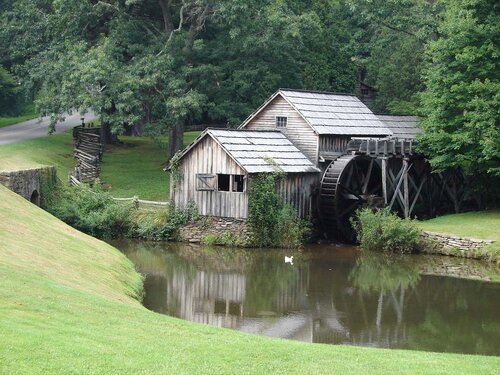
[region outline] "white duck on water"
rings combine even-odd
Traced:
[[[290,256],[285,256],[285,263],[291,263],[289,264],[293,265],[293,259],[294,257],[292,256],[288,257]]]

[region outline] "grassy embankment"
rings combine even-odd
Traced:
[[[169,175],[162,171],[162,164],[165,160],[165,150],[147,137],[123,137],[119,137],[124,143],[120,145],[108,147],[103,157],[101,179],[110,188],[110,192],[116,197],[127,197],[138,196],[142,199],[151,200],[160,200],[164,201],[168,199]],[[68,172],[74,168],[73,149],[71,132],[38,138],[12,144],[0,146],[0,170],[8,170],[46,165],[55,165],[59,176],[62,180],[66,182]],[[184,144],[189,144],[200,132],[187,132],[184,138]]]
[[[489,211],[471,212],[441,216],[427,221],[418,222],[418,226],[422,229],[427,231],[439,233],[445,233],[463,237],[491,240],[496,242],[486,246],[481,250],[489,253],[490,258],[500,264],[500,210],[491,210]]]
[[[15,124],[32,119],[36,118],[37,117],[37,113],[36,113],[34,104],[31,104],[26,106],[26,107],[20,115],[12,117],[0,117],[0,128],[8,126]]]
[[[365,373],[429,374],[434,373],[496,373],[500,365],[500,357],[491,357],[309,344],[249,335],[233,331],[188,322],[150,312],[141,306],[137,299],[141,289],[141,279],[127,258],[111,246],[79,232],[64,224],[47,213],[0,186],[0,331],[0,373],[231,373]]]

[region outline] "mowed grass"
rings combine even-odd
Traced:
[[[486,211],[469,212],[442,216],[429,220],[417,222],[419,227],[424,230],[440,233],[446,233],[463,237],[491,240],[496,242],[485,247],[484,250],[491,252],[500,262],[500,210],[491,210]]]
[[[123,137],[119,137],[123,143],[119,145],[107,147],[101,166],[101,180],[110,188],[110,192],[117,197],[128,197],[137,196],[142,199],[167,201],[169,194],[169,175],[163,169],[166,157],[166,150],[148,137]],[[35,167],[45,165],[56,165],[58,175],[61,180],[66,181],[68,174],[75,166],[75,160],[73,156],[73,142],[71,132],[67,132],[0,146],[0,171]],[[184,138],[184,145],[188,144],[199,135],[199,132],[187,132]],[[164,145],[167,139],[162,139]]]
[[[0,331],[0,374],[26,374],[52,373],[56,374],[132,374],[136,373],[215,374],[251,373],[256,374],[442,374],[453,373],[496,374],[500,365],[500,357],[493,357],[311,344],[261,337],[180,320],[148,311],[137,301],[141,288],[141,279],[128,259],[117,250],[107,244],[78,232],[0,185]]]
[[[119,145],[108,146],[103,158],[101,179],[109,188],[112,195],[116,197],[130,197],[137,196],[142,199],[160,201],[167,201],[169,197],[169,173],[162,171],[165,166],[166,154],[166,148],[153,141],[148,137],[126,137],[122,136],[119,140],[123,143]],[[184,136],[184,146],[190,143],[201,133],[197,132],[187,132]],[[166,144],[166,139],[162,139],[162,144]]]
[[[56,167],[59,178],[66,182],[69,171],[73,169],[75,165],[75,160],[73,157],[73,139],[70,131],[65,133],[57,134],[23,141],[11,144],[0,146],[0,170],[13,170],[41,166],[52,165]]]
[[[31,105],[27,105],[22,114],[18,115],[19,116],[7,117],[0,117],[0,128],[7,126],[9,126],[15,124],[32,119],[36,118],[38,116],[37,115],[34,104],[29,104]]]

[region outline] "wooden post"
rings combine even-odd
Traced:
[[[382,187],[383,193],[384,203],[386,206],[388,202],[387,185],[387,157],[384,156],[382,159]]]
[[[409,218],[409,195],[408,174],[409,170],[408,165],[408,159],[404,157],[403,162],[404,171],[403,174],[403,185],[404,205],[404,214],[405,218]]]

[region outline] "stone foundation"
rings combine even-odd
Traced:
[[[230,218],[211,217],[205,216],[195,222],[188,223],[179,228],[179,240],[183,242],[198,243],[203,243],[216,245],[235,246],[249,246],[251,235],[248,223],[246,220]]]
[[[0,171],[0,183],[21,196],[35,204],[40,205],[42,197],[41,189],[43,184],[55,181],[56,175],[55,167],[45,167],[41,168],[36,168],[13,171]]]
[[[425,252],[430,253],[456,256],[479,259],[484,257],[484,255],[480,250],[486,245],[493,243],[495,241],[467,238],[446,234],[430,232],[425,231],[423,234],[424,239],[430,244],[426,246]]]

